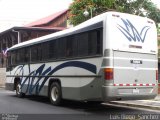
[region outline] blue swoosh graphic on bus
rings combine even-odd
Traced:
[[[19,70],[19,73],[21,73],[22,70],[22,74],[25,72],[23,70],[24,65],[20,65],[20,66],[19,65],[15,72],[14,72],[14,75],[16,75],[17,71]],[[20,69],[20,70],[19,69]]]
[[[29,75],[27,77],[21,77],[21,81],[23,80],[23,82],[21,84],[21,89],[27,82],[27,87],[26,92],[26,94],[28,90],[29,94],[33,94],[31,93],[35,90],[34,89],[36,90],[36,94],[38,94],[41,90],[46,82],[49,78],[50,75],[52,75],[59,70],[60,70],[67,67],[75,67],[82,68],[91,72],[95,74],[97,73],[97,67],[94,65],[86,62],[76,61],[68,61],[70,62],[66,62],[61,64],[57,66],[53,69],[52,70],[51,66],[45,69],[46,64],[42,64],[39,68],[29,73]],[[35,76],[41,75],[40,76],[40,78],[39,76],[35,83],[34,82],[36,77],[34,77]],[[40,81],[43,79],[41,78],[45,78],[44,79],[40,85]],[[24,66],[19,67],[22,69],[23,69]],[[24,75],[24,72],[22,72],[22,76]],[[47,76],[48,77],[41,77],[43,76]],[[29,77],[32,76],[34,76],[31,78]],[[24,78],[24,80],[22,79]]]
[[[124,25],[124,27],[118,24],[118,28],[129,41],[140,42],[144,43],[146,36],[147,33],[150,28],[149,26],[144,26],[139,33],[138,31],[132,23],[127,19],[126,20],[122,18],[121,19]]]
[[[95,65],[89,63],[77,61],[69,61],[71,62],[67,62],[60,65],[53,69],[48,75],[51,75],[57,71],[63,68],[68,67],[77,67],[85,69],[95,74],[96,74],[96,72],[97,70]],[[46,77],[43,81],[39,89],[41,90],[45,83],[49,77]]]

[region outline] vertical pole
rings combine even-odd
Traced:
[[[20,43],[21,42],[20,37],[20,33],[21,32],[17,31],[18,35],[18,43]]]
[[[90,6],[91,18],[93,17],[93,13],[91,12],[93,12],[91,7]]]
[[[21,41],[20,31],[16,31],[13,29],[12,31],[17,33],[17,40],[18,38],[17,42],[20,43]]]

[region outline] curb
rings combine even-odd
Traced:
[[[115,101],[108,102],[111,103],[109,104],[120,105],[134,107],[136,107],[148,109],[156,110],[160,110],[160,106],[156,106],[146,105],[134,103],[121,102],[117,101],[119,102]]]

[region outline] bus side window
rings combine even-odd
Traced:
[[[32,62],[41,61],[42,59],[42,55],[41,44],[33,46],[31,48],[31,60]]]
[[[89,46],[88,51],[89,49],[89,55],[97,55],[101,54],[101,50],[102,44],[101,46],[102,38],[102,34],[101,29],[95,29],[97,30],[90,31],[89,35],[90,33],[89,38],[90,36],[89,41]]]
[[[67,38],[66,49],[66,57],[76,57],[77,55],[77,41],[74,36],[69,37]]]
[[[11,51],[11,65],[14,65],[15,63],[15,55],[14,51]]]
[[[31,49],[31,59],[32,63],[34,61],[36,61],[37,51],[35,46],[32,46]]]
[[[7,68],[11,66],[11,55],[9,51],[7,54]]]
[[[96,55],[97,51],[97,31],[95,30],[91,31],[90,30],[89,37],[89,44],[88,49],[89,55]]]
[[[30,49],[29,48],[25,48],[24,51],[24,62],[27,63],[30,61]]]
[[[38,44],[40,45],[37,45],[37,59],[38,61],[42,61],[42,46],[41,48],[42,44]]]
[[[65,51],[66,53],[66,38],[62,38],[58,40],[58,58],[61,58],[59,59],[64,58],[66,57]]]
[[[49,58],[49,42],[45,42],[44,44],[43,42],[42,49],[42,60],[48,60]]]
[[[56,59],[57,57],[57,40],[52,40],[54,41],[50,41],[49,44],[49,59]]]
[[[81,33],[77,36],[78,38],[78,56],[87,56],[88,54],[88,33]]]
[[[24,63],[25,59],[25,49],[23,48],[19,50],[18,49],[19,58],[18,62],[20,63]]]
[[[15,54],[16,58],[15,60],[15,64],[19,64],[20,59],[19,50],[15,50]]]
[[[97,30],[97,54],[102,54],[102,50],[103,46],[102,47],[103,36],[103,32],[102,28],[101,28]]]

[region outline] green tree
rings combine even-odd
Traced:
[[[118,9],[119,7],[120,6],[122,12],[124,12],[137,15],[147,17],[152,19],[157,23],[159,23],[160,21],[160,10],[156,7],[157,6],[150,1],[152,0],[116,0],[116,2],[115,6],[118,11],[121,11]],[[118,7],[116,7],[117,5]]]
[[[69,10],[70,8],[69,16],[69,20],[71,24],[75,25],[79,24],[83,22],[91,17],[91,13],[93,17],[94,16],[95,16],[106,11],[106,10],[113,9],[114,7],[115,0],[73,0],[73,3],[70,5]],[[83,13],[84,13],[85,9],[86,10],[89,12],[89,16],[87,17],[85,17]],[[92,14],[91,12],[92,10]]]
[[[92,16],[95,16],[102,13],[107,11],[112,10],[128,13],[137,15],[141,16],[145,16],[152,19],[157,23],[160,23],[160,10],[150,1],[152,0],[74,0],[72,4],[70,5],[69,20],[71,24],[76,25],[81,23],[88,19],[90,19],[91,15],[91,11],[93,13]],[[86,18],[83,14],[86,9],[89,12],[89,16],[87,17]]]

